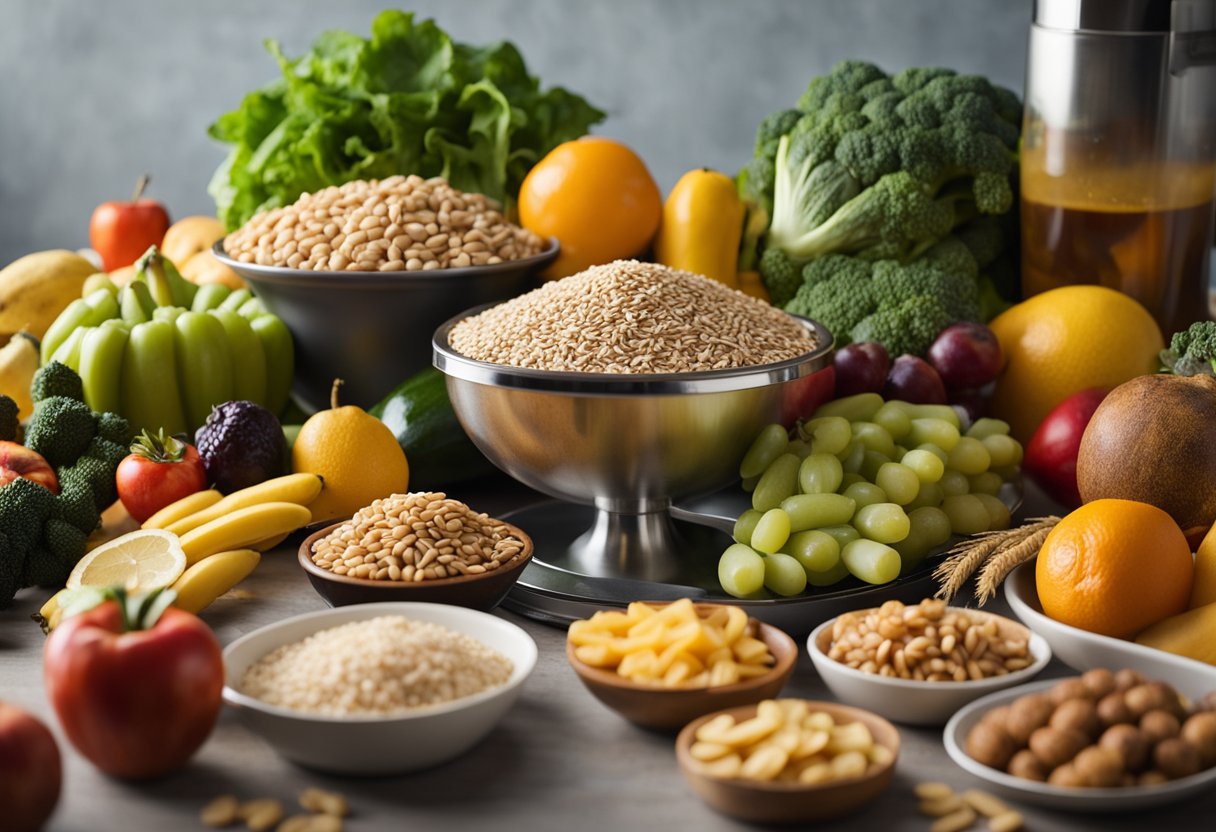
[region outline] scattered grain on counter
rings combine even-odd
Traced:
[[[750,367],[792,359],[815,348],[815,340],[796,319],[758,299],[701,276],[659,265],[634,261],[616,261],[543,286],[458,323],[449,334],[450,347],[469,358],[509,366],[553,371],[622,374],[678,373]]]
[[[495,570],[519,555],[525,546],[507,526],[440,492],[416,492],[383,498],[360,510],[352,519],[313,544],[312,559],[315,564],[336,574],[365,579],[413,582],[479,574]]]
[[[514,669],[511,660],[471,637],[432,623],[392,615],[357,621],[320,631],[302,641],[278,647],[249,667],[240,685],[243,693],[278,707],[328,716],[390,716],[418,708],[454,701],[506,683]]]
[[[457,191],[440,177],[426,179],[414,175],[375,180],[358,180],[301,196],[296,202],[260,213],[223,241],[226,254],[241,262],[318,271],[420,271],[494,264],[537,255],[549,245],[543,238],[506,220],[497,202],[485,196]]]

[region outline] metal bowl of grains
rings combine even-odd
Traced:
[[[816,322],[788,314],[706,278],[647,263],[620,260],[553,283],[495,307],[474,308],[439,327],[433,342],[435,366],[445,373],[454,410],[471,439],[491,461],[524,484],[567,502],[593,506],[598,511],[572,542],[555,529],[570,512],[559,508],[526,523],[541,546],[535,558],[565,574],[679,584],[693,562],[717,561],[690,523],[677,529],[669,512],[673,501],[715,491],[736,479],[739,461],[755,434],[768,423],[791,423],[832,395],[832,335]],[[653,587],[639,587],[637,595],[653,594]]]
[[[557,239],[544,240],[506,220],[491,199],[454,190],[442,180],[411,176],[349,183],[302,196],[296,203],[259,214],[213,246],[214,256],[248,282],[268,310],[281,318],[295,336],[295,396],[310,410],[325,409],[333,378],[342,377],[351,403],[369,407],[430,361],[430,335],[439,324],[469,306],[510,299],[539,285],[538,273],[559,255]]]
[[[335,523],[310,535],[300,545],[298,559],[314,589],[333,607],[388,601],[415,601],[455,605],[488,612],[498,605],[514,585],[533,556],[533,540],[518,527],[474,512],[467,506],[440,493],[417,493],[394,496],[377,501],[352,519]],[[353,533],[364,528],[361,538]]]
[[[487,736],[517,700],[522,685],[535,667],[538,647],[529,635],[517,626],[488,614],[453,606],[424,603],[380,603],[345,607],[300,615],[263,627],[231,643],[224,651],[226,682],[223,701],[236,710],[243,724],[288,760],[313,769],[349,775],[385,776],[429,768],[463,754]]]

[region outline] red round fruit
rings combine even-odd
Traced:
[[[1038,427],[1026,447],[1022,465],[1024,470],[1049,496],[1070,508],[1080,506],[1082,502],[1078,489],[1076,472],[1078,455],[1083,435],[1094,413],[1109,391],[1104,388],[1090,388],[1073,394],[1056,406]]]
[[[44,487],[57,495],[60,490],[57,475],[46,459],[36,452],[14,442],[8,441],[0,441],[0,488],[19,477],[27,479]]]
[[[171,437],[165,437],[162,430],[155,438],[145,431],[131,447],[132,453],[121,461],[116,471],[116,485],[120,500],[132,518],[141,523],[163,508],[184,497],[206,488],[206,474],[202,459],[194,446]]]
[[[17,707],[0,701],[0,804],[2,808],[4,828],[10,832],[36,832],[43,827],[55,809],[60,795],[62,780],[62,764],[60,752],[52,734],[39,719]]]
[[[834,365],[836,369],[836,397],[843,397],[866,392],[881,392],[891,365],[889,354],[882,344],[875,342],[861,342],[847,345],[836,351],[834,358]]]
[[[915,404],[947,404],[947,396],[943,382],[936,370],[922,359],[912,355],[905,354],[898,357],[893,363],[882,392],[883,398],[887,400],[900,400]]]
[[[929,363],[936,369],[947,388],[954,390],[979,388],[995,380],[999,374],[1002,366],[1002,356],[999,343],[994,333],[983,324],[972,322],[958,322],[941,331],[930,347],[927,356]]]
[[[90,245],[102,258],[104,270],[108,272],[133,264],[153,245],[160,246],[170,225],[169,215],[162,203],[141,197],[148,180],[146,176],[141,178],[132,199],[126,202],[112,201],[101,204],[93,212],[89,228]]]

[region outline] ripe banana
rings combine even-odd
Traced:
[[[253,486],[233,492],[220,500],[191,514],[183,516],[164,526],[166,530],[182,537],[197,528],[221,518],[232,512],[254,506],[270,503],[291,503],[305,507],[316,498],[322,488],[322,479],[316,475],[308,473],[297,473],[275,478]],[[270,530],[248,542],[261,541],[281,532]]]
[[[29,332],[37,338],[42,338],[51,324],[70,303],[80,298],[85,279],[99,270],[91,263],[73,252],[62,250],[54,250],[35,253],[22,257],[0,270],[0,333]]]
[[[129,333],[119,319],[112,319],[97,327],[88,329],[81,340],[78,372],[81,378],[86,402],[94,412],[119,412],[120,405],[119,381]]]
[[[204,425],[214,404],[230,401],[234,398],[233,358],[225,328],[217,319],[203,312],[190,311],[181,313],[175,320],[175,349],[178,377],[187,381],[181,388],[188,422],[194,425]]]
[[[233,363],[234,390],[233,397],[238,400],[248,400],[266,406],[266,363],[261,341],[254,332],[249,322],[237,312],[226,309],[213,309],[208,312],[221,323],[226,331]],[[218,286],[222,284],[209,284],[201,287],[196,299],[210,286]]]
[[[143,523],[141,529],[164,529],[171,524],[217,503],[223,498],[222,493],[214,489],[208,489],[193,493],[174,502],[154,514]]]
[[[244,547],[275,535],[291,532],[311,521],[311,512],[305,507],[295,503],[279,502],[268,502],[239,509],[202,525],[181,536],[180,541],[189,567],[214,553]]]
[[[32,412],[33,406],[30,394],[32,379],[40,364],[39,350],[36,339],[28,333],[20,332],[11,337],[7,344],[0,348],[0,394],[8,395],[15,401],[21,418],[28,417]]]
[[[188,567],[171,587],[177,595],[172,605],[189,612],[197,614],[246,578],[256,567],[260,560],[260,554],[252,549],[244,548],[219,552],[205,557]]]

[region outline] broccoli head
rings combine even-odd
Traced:
[[[45,399],[58,396],[66,397],[80,402],[84,401],[83,385],[79,375],[66,365],[58,361],[51,361],[36,372],[31,385],[31,397],[35,405]]]
[[[57,470],[62,489],[66,490],[68,486],[77,487],[84,486],[92,494],[94,505],[100,509],[112,504],[117,497],[114,474],[116,469],[103,460],[95,457],[82,455],[71,465]]]
[[[812,283],[804,283],[790,302],[784,306],[786,311],[814,319],[831,331],[838,347],[849,343],[849,333],[863,318],[875,311],[877,305],[872,289],[872,281],[859,270],[843,270],[824,280]]]
[[[761,277],[774,305],[782,306],[792,299],[802,281],[799,270],[782,250],[774,248],[767,248],[760,258],[758,267]]]
[[[87,536],[81,531],[63,520],[51,518],[44,524],[42,544],[31,550],[26,559],[23,583],[28,586],[58,587],[64,584],[71,571],[85,553]]]
[[[18,404],[9,396],[0,394],[0,441],[16,441],[20,426]]]
[[[44,487],[30,480],[20,477],[0,487],[0,527],[8,537],[8,547],[0,553],[0,558],[11,558],[20,560],[39,539],[43,522],[52,513],[55,502],[55,495]]]
[[[939,299],[929,295],[914,295],[893,306],[884,306],[858,323],[851,331],[851,337],[854,342],[876,341],[882,344],[892,356],[907,354],[923,356],[940,332],[956,320]]]
[[[26,429],[25,440],[26,446],[40,454],[55,466],[70,464],[82,454],[94,437],[96,426],[93,413],[85,403],[73,398],[57,395],[42,399],[37,403]]]
[[[924,260],[918,260],[908,264],[902,264],[895,261],[880,261],[874,265],[873,273],[874,295],[880,308],[894,308],[912,297],[927,296],[934,298],[951,317],[947,324],[957,320],[979,320],[979,303],[978,288],[974,275],[942,269]]]
[[[122,446],[127,447],[132,440],[134,433],[131,429],[129,422],[123,417],[116,413],[104,412],[96,415],[96,433],[97,437]]]
[[[841,273],[847,273],[850,284],[871,278],[872,264],[864,260],[843,255],[831,254],[811,261],[802,267],[802,279],[804,284],[813,284],[826,281]]]
[[[83,477],[74,477],[65,481],[61,479],[61,491],[52,510],[51,516],[64,520],[87,535],[92,533],[100,524],[101,520],[91,483]],[[69,470],[62,469],[61,476]]]
[[[1161,361],[1167,371],[1179,375],[1216,375],[1216,321],[1200,321],[1190,325],[1187,329],[1176,333],[1172,337],[1169,349],[1162,352]]]

